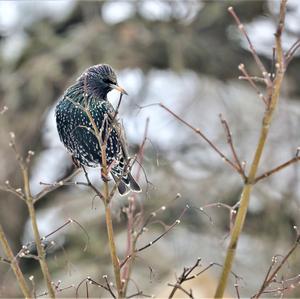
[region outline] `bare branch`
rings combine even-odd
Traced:
[[[23,190],[19,188],[17,189],[13,188],[10,184],[8,180],[7,182],[6,180],[5,185],[0,185],[0,190],[5,192],[9,192],[9,193],[13,194],[19,198],[23,200],[25,200],[25,197],[22,191]]]
[[[239,238],[243,229],[249,204],[250,199],[255,181],[256,175],[269,133],[270,126],[272,123],[273,115],[278,103],[285,71],[285,63],[282,48],[281,35],[283,28],[286,5],[286,0],[281,0],[280,13],[278,27],[275,35],[276,49],[276,61],[275,65],[276,69],[276,74],[273,81],[269,76],[259,58],[244,28],[231,6],[228,10],[234,18],[243,34],[244,34],[249,43],[252,54],[266,81],[266,84],[268,96],[268,104],[265,108],[265,112],[262,120],[262,124],[258,141],[253,159],[251,165],[247,180],[244,185],[241,195],[240,203],[240,207],[236,215],[234,224],[231,232],[231,236],[227,251],[223,268],[214,297],[217,298],[222,298],[226,287],[228,279],[233,263]]]
[[[224,127],[227,139],[227,143],[229,144],[233,157],[238,168],[238,172],[240,173],[244,180],[246,180],[246,176],[244,170],[240,161],[237,155],[234,145],[233,146],[232,134],[230,130],[229,126],[227,122],[223,117],[221,113],[219,116],[221,122]]]
[[[173,288],[168,298],[171,299],[175,294],[178,288],[179,290],[180,288],[182,283],[183,283],[186,281],[196,277],[195,275],[189,276],[196,268],[200,266],[201,258],[198,258],[194,265],[190,267],[186,268],[184,268],[182,273],[178,278],[175,284],[168,284],[169,286],[173,286]],[[194,297],[189,297],[192,298]],[[181,289],[182,291],[182,288]]]
[[[196,128],[183,119],[178,115],[172,111],[162,103],[158,103],[158,105],[164,109],[182,123],[191,129],[197,134],[201,136],[211,147],[218,155],[234,169],[239,173],[239,169],[237,165],[236,165],[220,151],[212,141],[203,134],[199,128]]]
[[[257,294],[254,295],[253,298],[259,298],[263,292],[264,294],[266,289],[270,284],[271,284],[279,271],[284,265],[292,254],[298,247],[300,243],[300,234],[298,233],[295,241],[293,245],[288,252],[279,263],[277,267],[271,273],[271,271],[275,264],[277,260],[274,258],[273,257],[271,265],[269,268],[266,276],[262,285]]]
[[[180,290],[191,298],[193,299],[194,297],[192,293],[192,292],[191,288],[189,291],[185,290],[182,286],[177,283],[175,284],[168,283],[168,286],[170,286]]]
[[[127,289],[132,268],[135,256],[136,245],[140,234],[134,235],[135,227],[136,223],[134,221],[136,210],[136,204],[137,196],[135,192],[132,197],[128,198],[129,206],[126,210],[127,220],[127,245],[126,256],[131,256],[128,263],[126,263],[122,274],[122,280],[124,281],[123,288],[123,293],[126,294]],[[140,175],[142,168],[142,164],[144,156],[144,149],[148,134],[149,123],[149,119],[147,117],[144,131],[144,135],[141,143],[139,151],[137,155],[138,166],[135,178],[138,183],[139,181]],[[141,211],[138,216],[141,220],[143,217],[143,211]]]
[[[258,77],[251,77],[246,70],[244,64],[240,64],[238,68],[243,73],[244,77],[239,77],[239,79],[243,79],[247,80],[254,89],[256,92],[259,98],[263,100],[264,104],[267,105],[267,100],[264,95],[259,89],[256,84],[255,81],[258,82],[264,82],[265,84],[265,79]]]
[[[96,194],[103,202],[104,198],[104,197],[102,193],[92,184],[90,180],[87,172],[84,166],[82,164],[81,166],[84,172],[87,182],[88,185]]]
[[[285,56],[286,61],[286,65],[288,65],[294,57],[295,53],[297,52],[300,47],[300,39],[298,39],[291,47],[287,52]]]
[[[45,196],[51,192],[52,192],[63,186],[67,185],[71,180],[81,172],[81,170],[80,168],[76,168],[71,174],[55,183],[47,185],[44,189],[34,196],[34,203],[35,203]],[[43,184],[45,183],[41,183],[39,184]]]
[[[1,261],[4,261],[10,263],[12,269],[15,275],[22,292],[25,298],[30,298],[31,296],[30,291],[28,287],[24,276],[19,266],[17,261],[14,257],[12,250],[7,240],[2,227],[0,223],[0,242],[2,246],[3,250],[6,255],[8,259],[2,258],[1,257]]]
[[[133,255],[146,249],[153,245],[157,242],[173,229],[173,228],[179,224],[180,224],[180,220],[188,209],[189,209],[189,206],[186,206],[176,221],[171,224],[165,231],[152,241],[141,247],[137,249],[136,249],[130,254],[120,263],[120,268],[121,268],[125,265],[128,260],[132,258]],[[153,216],[154,213],[153,213],[149,216],[148,220],[150,221],[150,220]],[[140,234],[142,233],[143,229],[141,229]],[[145,227],[144,225],[143,227]]]
[[[300,156],[296,156],[288,161],[264,173],[256,178],[254,182],[256,183],[261,180],[268,177],[293,164],[294,163],[298,162],[300,160]]]
[[[90,284],[95,285],[102,288],[108,292],[109,292],[112,297],[112,298],[116,298],[116,296],[113,292],[108,282],[107,281],[107,276],[105,275],[104,274],[103,279],[106,276],[106,285],[100,283],[94,280],[90,277],[88,277],[82,280],[78,285],[76,289],[76,298],[80,297],[79,296],[79,290],[82,284],[86,283],[87,281]]]
[[[258,55],[246,31],[244,26],[241,22],[239,18],[236,14],[233,8],[234,7],[229,7],[228,10],[235,20],[237,24],[239,29],[246,39],[248,43],[249,47],[253,57],[263,76],[264,77],[266,86],[270,87],[272,86],[272,82],[265,67],[262,62]]]

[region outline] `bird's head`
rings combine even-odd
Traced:
[[[90,67],[80,76],[79,81],[81,81],[86,88],[88,93],[90,93],[94,96],[100,99],[105,100],[107,99],[107,93],[114,89],[118,90],[120,93],[128,95],[127,93],[123,88],[118,85],[117,80],[116,74],[112,67],[106,64],[95,65]]]

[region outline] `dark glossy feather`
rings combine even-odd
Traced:
[[[96,85],[97,81],[106,80],[117,80],[111,68],[105,65],[101,65],[103,70],[103,73],[93,67],[91,75],[88,70],[84,73],[85,77],[81,76],[76,83],[67,89],[57,105],[56,110],[56,119],[58,132],[61,140],[74,159],[82,165],[93,167],[101,166],[102,160],[100,146],[92,125],[86,113],[82,108],[88,106],[92,117],[97,127],[99,132],[102,132],[102,140],[107,140],[106,147],[106,160],[108,165],[112,165],[111,174],[117,183],[120,194],[126,194],[129,190],[140,191],[141,189],[128,170],[128,158],[125,140],[123,136],[122,128],[117,118],[114,117],[115,112],[113,107],[107,99],[106,94],[110,89],[105,87],[105,83]],[[115,122],[112,128],[112,121]]]

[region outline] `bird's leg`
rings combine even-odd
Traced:
[[[109,182],[110,180],[108,176],[109,175],[105,175],[102,167],[101,172],[101,176],[103,181],[105,182]]]
[[[113,162],[108,165],[107,170],[107,175],[111,172],[111,169],[115,166],[116,162],[116,160],[113,161]],[[102,180],[106,182],[110,181],[110,180],[104,173],[103,169],[101,169],[101,172]]]
[[[75,166],[75,167],[80,168],[81,167],[81,163],[72,155],[71,157],[72,161]]]

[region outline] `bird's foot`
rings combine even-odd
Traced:
[[[104,174],[103,170],[101,170],[101,176],[103,181],[105,182],[109,182],[111,179],[107,176],[109,175]]]
[[[72,155],[71,157],[72,161],[75,166],[75,167],[80,168],[81,167],[81,163]]]
[[[101,172],[102,180],[106,182],[107,182],[111,180],[108,176],[114,166],[115,166],[116,162],[117,161],[113,161],[112,163],[108,165],[107,170],[107,176],[104,172],[102,167]]]

